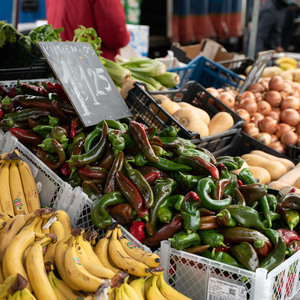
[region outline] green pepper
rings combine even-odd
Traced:
[[[160,137],[176,137],[179,130],[179,129],[174,126],[170,126],[165,128],[157,135]]]
[[[71,156],[76,145],[78,141],[85,139],[85,133],[83,132],[79,132],[81,133],[76,134],[72,142],[68,144],[67,151],[68,156]]]
[[[298,225],[300,219],[299,214],[299,212],[295,210],[288,209],[284,209],[283,211],[283,215],[286,223],[287,223],[288,227],[291,231]]]
[[[179,137],[175,136],[177,137],[160,137],[160,139],[163,144],[164,145],[168,143],[173,142],[175,140],[180,140],[188,149],[192,149],[196,148],[196,145],[191,142],[190,140]]]
[[[213,259],[213,255],[212,251],[211,251],[208,249],[199,254],[201,256],[209,259]]]
[[[220,210],[231,204],[232,200],[232,199],[229,195],[227,198],[220,200],[216,200],[211,198],[210,194],[213,190],[215,187],[215,185],[212,178],[211,177],[207,177],[200,180],[196,188],[196,192],[201,200],[201,207],[203,207],[213,211]]]
[[[180,172],[172,172],[171,174],[172,178],[176,181],[180,190],[193,190],[197,185],[199,181],[200,180],[205,177],[207,176],[203,175],[197,175],[185,174],[179,171]]]
[[[79,167],[83,166],[87,164],[91,164],[95,162],[101,158],[105,151],[106,146],[107,144],[107,140],[108,128],[106,123],[104,123],[101,138],[97,144],[89,151],[83,154],[79,155],[72,155],[70,159],[68,161],[70,167]]]
[[[264,225],[260,219],[259,214],[256,210],[248,206],[238,205],[230,205],[225,208],[230,212],[230,213],[233,219],[238,223],[245,227],[250,228],[254,228],[258,230],[264,230],[265,226]]]
[[[239,190],[238,188],[234,188],[233,191],[233,198],[234,204],[238,205],[242,205],[245,206],[246,204],[246,203],[245,199],[243,195]]]
[[[236,267],[240,267],[239,263],[229,254],[225,252],[221,251],[218,251],[216,254],[212,255],[212,259],[221,263],[229,264],[230,265]]]
[[[113,130],[108,133],[109,142],[110,141],[112,145],[112,149],[115,157],[116,156],[120,153],[120,152],[124,150],[125,146],[125,141],[124,137],[120,134],[120,130],[119,133]]]
[[[45,151],[49,153],[53,153],[52,154],[56,153],[55,149],[54,149],[52,141],[54,139],[50,137],[49,138],[45,138],[42,142],[42,143],[37,146],[41,148]],[[67,141],[61,144],[64,149],[66,149],[68,145],[68,142]]]
[[[144,204],[147,209],[151,208],[153,206],[154,200],[153,192],[151,187],[140,171],[136,170],[137,169],[132,168],[128,162],[125,162],[124,167],[125,165],[126,174],[131,181],[136,187],[140,193],[141,196],[143,200]]]
[[[205,229],[207,230],[203,230],[199,231],[199,236],[200,234],[201,241],[203,244],[207,244],[214,248],[221,246],[226,246],[224,243],[224,236],[220,233],[217,232],[213,229]]]
[[[224,192],[226,188],[231,182],[231,180],[226,178],[225,178],[215,181],[215,187],[212,193],[213,198],[217,200],[221,200],[223,198]]]
[[[32,130],[41,136],[45,138],[47,138],[51,137],[51,131],[53,127],[49,125],[38,125],[34,127],[33,126]]]
[[[158,219],[163,223],[170,223],[172,219],[172,209],[174,210],[177,206],[177,210],[180,210],[180,207],[184,197],[183,195],[173,195],[169,197],[165,199],[165,200],[160,206],[158,210]]]
[[[221,156],[216,158],[217,162],[217,164],[223,163],[230,171],[233,170],[240,169],[242,166],[244,162],[245,161],[238,156],[237,157],[227,156]]]
[[[95,140],[101,136],[102,129],[97,127],[89,133],[86,137],[85,143],[84,146],[85,152],[86,152],[90,151]]]
[[[266,228],[263,232],[270,240],[273,246],[273,248],[267,255],[260,263],[259,267],[267,269],[267,271],[270,271],[279,265],[284,261],[286,252],[286,246],[285,242],[280,233],[276,230],[270,228]]]
[[[172,156],[172,153],[167,152],[166,150],[161,147],[157,145],[152,145],[152,147],[155,153],[158,157],[164,156],[168,156],[168,157]]]
[[[264,184],[257,182],[250,184],[245,184],[241,186],[238,187],[239,190],[243,195],[247,204],[248,205],[249,205],[254,202],[259,200],[261,198],[267,194],[266,186]]]
[[[237,225],[236,221],[233,219],[229,211],[225,208],[226,209],[223,209],[216,215],[217,219],[217,223],[223,226],[234,227]]]
[[[93,201],[99,197],[102,196],[100,189],[98,188],[96,184],[89,180],[86,180],[82,182],[82,188],[83,192],[84,192],[88,195],[89,199],[91,199]]]
[[[279,213],[272,211],[270,211],[270,217],[272,222],[277,220],[281,219],[281,215]],[[268,222],[265,218],[263,214],[264,213],[260,213],[260,218],[267,229],[268,226]]]
[[[168,178],[156,184],[153,188],[154,201],[153,205],[150,210],[150,216],[149,220],[146,224],[146,228],[149,235],[153,235],[155,231],[157,223],[158,214],[158,210],[160,206],[174,191],[176,187],[176,181],[170,178]]]
[[[255,271],[259,266],[259,260],[257,252],[251,244],[247,242],[242,242],[237,245],[235,245],[231,248],[231,252],[233,255],[238,261],[240,263],[244,266],[249,270],[251,271]]]
[[[181,216],[184,221],[184,227],[185,229],[188,233],[195,232],[199,229],[201,221],[200,218],[200,211],[198,208],[200,204],[200,199],[196,193],[192,191],[189,191],[185,196],[181,204],[180,211],[181,209]]]
[[[82,186],[83,181],[79,174],[76,172],[75,172],[72,177],[68,176],[64,179],[64,180],[70,184],[72,188],[74,188],[78,186]]]
[[[284,209],[300,210],[300,195],[296,193],[292,192],[292,193],[290,192],[279,198],[278,204],[279,208]]]
[[[122,193],[123,192],[117,191],[116,191],[104,195],[97,198],[92,202],[91,209],[91,218],[94,226],[98,228],[105,229],[109,227],[112,223],[112,219],[108,212],[107,213],[106,207],[116,205],[118,204],[127,202],[125,198]]]
[[[62,127],[57,125],[58,126],[53,127],[51,131],[51,137],[56,139],[57,141],[61,143],[68,142],[67,134],[68,134],[66,129]]]
[[[48,116],[49,122],[48,120],[49,125],[53,127],[59,125],[60,123],[60,119],[57,117],[55,117],[50,115]]]
[[[239,176],[240,180],[244,183],[242,184],[250,184],[256,182],[256,180],[254,176],[253,175],[253,174],[249,168],[244,168],[239,172]]]
[[[276,196],[271,194],[267,194],[266,196],[267,198],[268,204],[269,202],[270,211],[271,211],[275,212],[277,209],[277,205],[278,201]]]
[[[125,133],[126,129],[122,123],[118,121],[114,120],[107,119],[102,121],[96,125],[96,128],[102,128],[104,123],[105,122],[106,122],[109,128],[118,129],[116,130],[124,131]]]
[[[188,233],[185,231],[181,231],[173,235],[173,237],[168,239],[172,243],[172,247],[173,247],[178,250],[182,250],[186,248],[188,248],[192,246],[200,245],[201,241],[199,234],[195,232],[193,233]]]

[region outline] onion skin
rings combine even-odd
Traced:
[[[235,99],[233,95],[232,94],[232,93],[227,92],[223,92],[219,94],[218,98],[223,104],[232,109],[233,108],[235,107]]]
[[[280,107],[282,101],[282,97],[280,93],[277,91],[268,91],[265,96],[265,100],[273,107]]]
[[[274,119],[279,123],[280,119],[280,112],[278,112],[274,110],[272,110],[272,111],[266,114],[266,116],[269,116],[273,118]]]
[[[289,124],[291,126],[296,126],[298,125],[300,121],[300,117],[298,112],[295,110],[290,108],[286,108],[288,109],[283,110],[280,115],[281,122]]]
[[[283,123],[279,123],[276,131],[276,135],[278,138],[282,138],[280,137],[286,132],[288,132],[292,130],[292,128],[289,124]]]
[[[271,134],[270,134],[266,132],[260,132],[256,138],[258,140],[264,144],[268,146],[271,144],[271,138],[272,140]]]
[[[266,115],[268,113],[272,111],[272,107],[271,106],[267,101],[263,100],[257,103],[257,112],[263,114],[261,115]]]
[[[249,91],[247,91],[243,92],[240,96],[239,94],[239,101],[241,101],[245,99],[248,99],[249,98],[255,101],[256,101],[256,98],[253,92]]]
[[[243,109],[244,108],[240,108],[235,111],[241,118],[245,120],[244,126],[245,125],[249,124],[250,120],[250,115],[247,110]]]
[[[268,86],[271,91],[278,91],[278,92],[283,90],[284,88],[284,81],[282,77],[277,75],[275,76],[274,76],[270,79],[269,84]]]
[[[284,147],[280,141],[276,141],[276,142],[270,144],[269,147],[270,147],[280,153],[284,153],[286,152]]]
[[[243,109],[247,110],[250,115],[256,112],[257,112],[257,104],[253,99],[249,98],[242,100],[239,104],[239,108],[243,108]]]
[[[264,86],[260,83],[254,83],[250,85],[247,90],[253,93],[260,92],[260,93],[264,91],[265,90]]]
[[[266,116],[264,119],[258,122],[258,126],[261,132],[266,132],[270,134],[274,134],[276,132],[278,124],[277,124],[276,120],[270,117]]]
[[[282,103],[281,104],[281,110],[288,109],[286,108],[291,108],[297,110],[300,108],[300,101],[297,97],[293,96],[288,96],[287,98],[283,99]]]
[[[271,143],[277,142],[279,139],[277,135],[276,134],[272,134],[271,137]]]
[[[255,113],[251,115],[250,122],[252,122],[256,124],[257,126],[258,124],[258,122],[262,120],[263,120],[264,116],[261,114],[257,112],[255,112]]]
[[[210,88],[206,88],[206,91],[212,95],[213,97],[217,98],[219,97],[219,93],[218,90],[213,87],[208,87]],[[214,105],[215,105],[215,100],[213,98],[209,98],[208,101],[209,104]]]
[[[259,133],[259,129],[257,125],[253,123],[250,122],[249,124],[243,126],[243,131],[252,137],[256,138],[257,137]]]
[[[295,131],[299,136],[300,134],[300,125],[299,123],[296,127]]]
[[[281,136],[280,140],[282,144],[286,146],[291,145],[296,145],[298,141],[298,136],[295,132],[291,131],[285,133]]]

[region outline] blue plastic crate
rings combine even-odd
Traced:
[[[243,84],[244,79],[232,71],[213,61],[203,56],[198,56],[185,66],[178,68],[174,68],[167,70],[169,71],[178,73],[181,79],[180,87],[184,86],[188,81],[196,81],[206,88],[211,87],[220,88],[229,87],[237,89]]]

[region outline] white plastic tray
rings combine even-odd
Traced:
[[[259,268],[254,272],[220,263],[216,261],[182,251],[171,248],[171,243],[167,241],[162,241],[159,253],[161,257],[161,263],[166,271],[164,274],[165,280],[171,284],[175,289],[194,300],[200,300],[204,299],[215,300],[276,300],[291,299],[296,295],[300,288],[299,283],[300,261],[300,251],[295,254],[267,274],[266,269]]]

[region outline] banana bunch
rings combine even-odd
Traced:
[[[40,208],[40,202],[37,188],[34,176],[32,170],[28,164],[28,163],[20,159],[20,153],[16,150],[14,150],[9,153],[3,153],[0,158],[0,210],[11,216],[31,213]]]
[[[28,283],[28,281],[23,277],[19,274],[15,275],[12,275],[6,278],[2,284],[0,284],[0,299],[7,300],[5,299],[26,300],[32,300],[36,299],[32,294],[27,287]]]
[[[297,60],[291,57],[285,56],[283,57],[279,57],[281,58],[276,59],[275,64],[277,65],[284,71],[292,69],[296,69],[298,65],[298,64]]]

